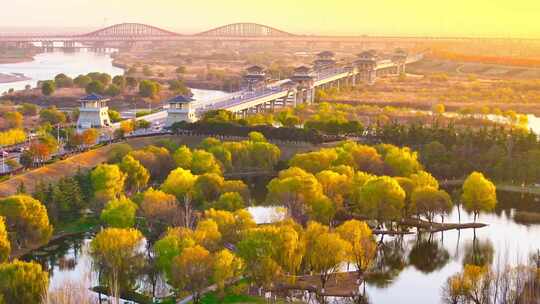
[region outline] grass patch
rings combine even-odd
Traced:
[[[96,217],[82,217],[73,221],[63,222],[58,224],[54,227],[56,234],[62,233],[73,234],[86,232],[91,230],[95,227],[99,225],[99,219]]]
[[[244,303],[266,303],[264,298],[245,295],[234,295],[230,294],[220,299],[215,293],[208,293],[202,297],[201,302],[203,304],[214,304],[223,303],[230,304],[237,303],[235,304]]]

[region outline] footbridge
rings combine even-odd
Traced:
[[[330,52],[323,52],[318,54],[318,58],[314,63],[313,67],[298,67],[291,78],[278,81],[268,81],[264,68],[258,66],[254,66],[247,69],[247,73],[244,77],[244,86],[243,90],[233,93],[219,99],[211,100],[195,100],[185,96],[177,96],[169,101],[169,107],[165,126],[169,126],[178,121],[184,121],[193,122],[201,118],[205,112],[222,109],[227,110],[241,117],[256,113],[274,111],[276,107],[293,106],[302,103],[311,104],[314,100],[316,90],[344,86],[354,86],[359,82],[373,83],[378,77],[404,74],[406,65],[420,60],[424,57],[421,53],[410,57],[402,50],[398,50],[388,59],[378,55],[375,51],[367,51],[359,54],[357,60],[342,66],[338,66],[333,58],[334,54]]]

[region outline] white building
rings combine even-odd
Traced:
[[[102,128],[111,126],[111,122],[108,113],[108,109],[107,102],[110,100],[99,95],[94,94],[91,94],[80,99],[81,105],[79,109],[79,116],[77,124],[77,129]]]
[[[168,101],[169,105],[169,108],[167,112],[167,118],[165,123],[165,127],[169,127],[176,122],[186,121],[187,122],[195,122],[197,119],[194,106],[193,105],[194,100],[193,98],[181,95],[178,95]]]

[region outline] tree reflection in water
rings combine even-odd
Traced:
[[[464,255],[462,265],[469,265],[484,266],[493,264],[494,254],[494,248],[492,243],[488,239],[482,240],[477,239],[475,235],[472,241],[468,242],[465,246],[463,251]]]
[[[441,269],[449,262],[450,256],[448,251],[436,240],[434,240],[431,234],[427,240],[422,238],[422,234],[419,234],[417,239],[409,254],[409,264],[413,266],[418,270],[426,274]]]
[[[380,243],[372,271],[372,272],[365,281],[377,287],[382,288],[389,286],[393,281],[404,269],[407,265],[405,250],[405,247],[403,243],[403,236],[399,236],[392,239],[392,240]]]

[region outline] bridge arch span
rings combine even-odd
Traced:
[[[153,26],[139,23],[122,23],[109,26],[105,28],[94,31],[86,34],[78,35],[78,37],[123,37],[127,36],[132,37],[171,37],[180,36],[180,34]]]
[[[233,23],[202,32],[193,36],[207,36],[230,37],[280,37],[295,36],[292,34],[269,26],[256,23]]]

